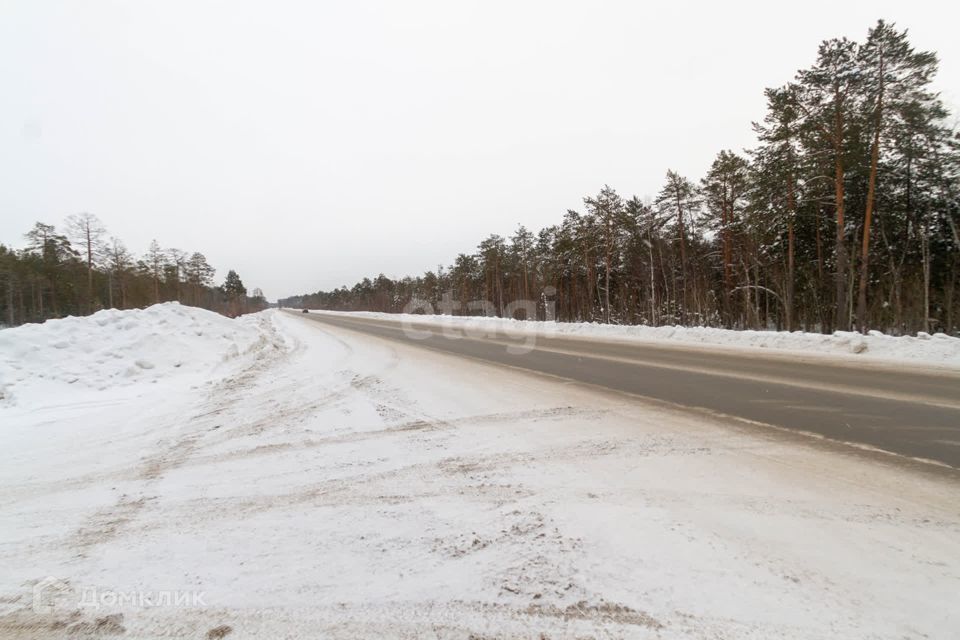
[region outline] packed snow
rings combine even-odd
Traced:
[[[552,337],[576,337],[670,345],[773,352],[825,358],[850,360],[960,370],[960,339],[941,333],[929,334],[921,332],[916,336],[892,336],[873,330],[867,334],[839,331],[829,334],[804,332],[732,330],[704,327],[621,325],[581,322],[554,322],[519,320],[493,317],[420,314],[399,314],[372,312],[337,312],[312,310],[309,312],[365,317],[404,323],[459,327],[469,326],[478,331],[502,332],[507,334]]]
[[[0,406],[0,638],[49,638],[120,634],[128,638],[420,637],[853,638],[946,637],[960,626],[956,597],[960,574],[960,489],[949,472],[877,457],[833,443],[722,422],[543,377],[367,337],[273,310],[232,321],[173,304],[136,312],[118,312],[6,332],[0,350],[5,373],[16,372],[13,403]],[[71,368],[77,382],[49,372]]]

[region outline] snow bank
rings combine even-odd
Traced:
[[[501,318],[356,312],[342,314],[388,320],[440,326],[467,327],[478,330],[548,337],[578,337],[662,344],[765,350],[851,359],[956,369],[960,369],[960,339],[941,333],[931,335],[922,332],[915,336],[890,336],[874,330],[865,335],[855,332],[837,332],[827,335],[818,333],[775,331],[730,330],[704,327],[663,326],[657,327],[600,324],[596,323],[566,323],[505,319]],[[336,315],[341,312],[311,311],[315,313],[331,313]]]
[[[0,334],[0,404],[11,404],[27,395],[49,397],[76,389],[103,390],[175,377],[208,376],[221,365],[251,348],[260,335],[254,323],[247,318],[233,320],[209,311],[168,302],[140,310],[104,310],[87,317],[71,317],[4,330]]]

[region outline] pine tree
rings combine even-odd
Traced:
[[[242,313],[246,294],[246,290],[239,276],[233,269],[229,270],[222,288],[227,299],[228,303],[228,314],[234,316],[238,315]]]
[[[666,179],[666,183],[655,200],[661,218],[667,220],[672,219],[676,222],[673,229],[679,242],[680,265],[678,270],[680,282],[679,319],[681,324],[686,324],[689,301],[688,290],[688,279],[687,236],[689,227],[693,224],[698,213],[700,204],[698,188],[689,180],[672,170],[668,170]]]
[[[506,254],[506,246],[504,238],[497,234],[493,234],[480,243],[478,248],[484,277],[484,301],[493,303],[496,316],[502,316],[504,307],[504,294],[501,268]]]
[[[611,305],[610,294],[612,263],[614,248],[616,244],[618,230],[624,225],[624,209],[622,200],[615,190],[605,184],[599,194],[592,198],[585,198],[584,202],[590,214],[597,222],[601,231],[604,254],[604,293],[603,316],[604,322],[609,323],[611,318]]]
[[[857,326],[864,333],[867,329],[867,291],[869,279],[870,242],[878,172],[881,154],[881,144],[897,120],[901,120],[907,111],[929,108],[940,101],[927,89],[937,69],[936,55],[930,52],[916,52],[909,44],[906,31],[901,32],[881,20],[869,33],[866,43],[860,50],[859,64],[864,75],[862,86],[865,101],[869,106],[867,127],[872,130],[868,185],[862,234],[857,311]]]
[[[531,255],[533,248],[534,235],[521,224],[515,234],[511,237],[510,252],[512,260],[518,265],[521,286],[519,288],[521,298],[525,300],[530,299],[530,285]]]
[[[167,264],[167,260],[165,252],[161,249],[157,241],[154,238],[151,242],[142,264],[143,269],[152,280],[154,293],[153,300],[155,304],[160,302],[160,282],[165,272]]]
[[[209,265],[206,258],[202,253],[194,252],[189,258],[186,265],[187,277],[187,281],[193,292],[193,305],[201,305],[201,292],[212,284],[215,273],[215,269]]]
[[[835,323],[841,331],[849,328],[847,273],[849,259],[846,244],[846,176],[851,148],[856,140],[854,129],[856,100],[861,76],[858,64],[858,47],[856,43],[843,38],[825,41],[820,46],[816,65],[798,74],[797,83],[790,88],[797,97],[796,104],[803,114],[808,143],[814,146],[808,152],[818,154],[824,143],[831,153],[834,192],[835,236],[834,258],[835,262]]]
[[[755,210],[768,214],[777,227],[785,229],[787,238],[786,265],[784,283],[784,327],[789,331],[793,330],[795,311],[796,262],[795,257],[797,215],[801,175],[799,161],[801,150],[800,145],[799,116],[794,88],[766,89],[767,105],[767,114],[762,124],[753,123],[760,145],[750,153],[755,167],[752,176],[752,198]]]
[[[733,323],[730,295],[732,290],[733,254],[733,237],[740,234],[739,225],[745,198],[749,187],[749,165],[745,159],[729,151],[721,151],[716,158],[701,185],[701,189],[707,209],[713,216],[712,230],[718,232],[722,245],[723,279],[724,286],[723,307],[726,327],[732,327]],[[749,300],[749,289],[747,295]]]
[[[652,207],[642,202],[635,195],[625,203],[625,215],[628,225],[634,229],[640,241],[637,245],[638,250],[642,250],[641,245],[647,249],[647,271],[648,279],[644,278],[648,286],[649,323],[656,327],[659,323],[657,295],[655,250],[656,251],[662,225]]]
[[[181,285],[186,280],[187,272],[188,253],[175,248],[171,248],[166,250],[168,268],[170,272],[170,278],[173,282],[177,301],[182,302],[182,296]]]
[[[127,277],[133,266],[133,258],[121,240],[113,236],[108,243],[108,268],[110,277],[109,296],[109,305],[113,307],[113,297],[114,283],[119,287],[120,297],[120,309],[127,308]]]
[[[32,230],[25,234],[28,244],[25,252],[36,257],[39,263],[38,268],[34,270],[37,275],[33,278],[35,294],[34,315],[41,320],[48,317],[44,307],[44,288],[50,288],[50,309],[53,318],[59,316],[61,305],[58,295],[58,283],[63,270],[72,260],[76,260],[77,254],[66,236],[57,233],[54,226],[37,222]]]

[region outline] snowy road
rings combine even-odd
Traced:
[[[773,426],[813,434],[960,468],[960,373],[943,370],[882,366],[870,363],[844,364],[816,357],[764,355],[733,350],[715,350],[573,338],[540,336],[520,353],[516,353],[528,336],[488,335],[460,335],[453,339],[435,325],[407,323],[337,314],[317,313],[301,316],[322,323],[424,347],[566,378],[610,389]]]
[[[244,323],[256,336],[228,349],[231,359],[216,364],[216,382],[200,382],[175,362],[164,376],[154,375],[156,362],[136,362],[153,377],[142,384],[82,390],[69,380],[55,397],[28,394],[27,379],[8,393],[20,403],[0,407],[3,441],[0,462],[0,637],[237,638],[468,638],[949,638],[960,626],[960,481],[953,470],[898,461],[778,431],[726,422],[562,380],[430,350],[270,311]],[[151,340],[161,341],[175,323],[188,322],[186,334],[220,339],[229,329],[199,327],[201,311],[174,308]],[[52,584],[65,593],[48,608],[37,608],[36,589]],[[147,593],[148,604],[129,601]]]

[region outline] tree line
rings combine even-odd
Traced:
[[[16,251],[0,243],[0,324],[11,326],[71,315],[86,315],[105,308],[138,308],[165,301],[178,301],[183,304],[201,307],[232,316],[264,308],[267,302],[258,288],[249,295],[239,276],[231,269],[222,285],[214,285],[215,270],[202,253],[162,247],[154,239],[144,254],[138,258],[128,250],[120,239],[108,235],[103,223],[93,214],[82,213],[67,217],[63,234],[53,225],[38,222],[25,234],[26,246]]]
[[[439,306],[445,293],[460,301],[452,312],[502,315],[512,300],[537,299],[543,319],[548,304],[555,304],[557,320],[657,325],[670,324],[819,331],[875,329],[897,334],[921,331],[958,332],[960,317],[956,290],[960,273],[960,138],[948,123],[950,115],[931,85],[939,64],[934,52],[916,50],[894,24],[878,21],[861,43],[838,37],[820,43],[815,62],[783,86],[766,89],[766,116],[754,125],[757,145],[741,154],[721,150],[699,182],[669,170],[656,198],[623,197],[608,185],[584,200],[582,210],[568,210],[560,223],[533,233],[521,225],[509,238],[491,234],[471,253],[461,253],[448,267],[395,281],[381,274],[348,287],[287,298],[282,304],[338,310],[401,311],[412,302]],[[467,307],[466,300],[488,300],[490,305]]]

